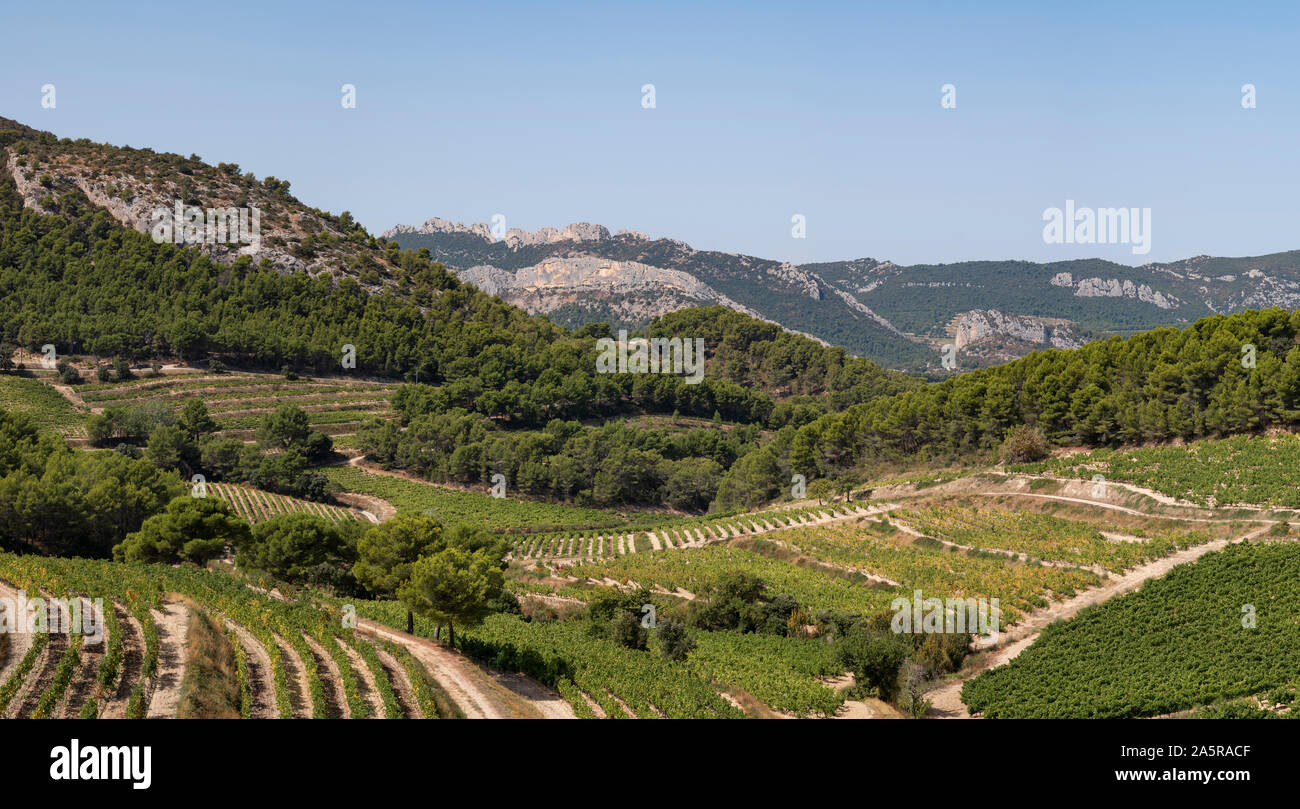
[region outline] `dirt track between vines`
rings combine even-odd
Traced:
[[[25,632],[12,632],[8,634],[9,641],[5,657],[0,662],[0,685],[4,684],[12,671],[18,667],[31,644],[32,636]],[[12,604],[18,607],[18,591],[0,580],[0,597],[7,600],[3,604]],[[20,610],[18,615],[7,615],[5,621],[9,623],[25,619]],[[6,605],[3,610],[9,611]]]
[[[244,627],[228,619],[224,619],[225,626],[234,632],[238,641],[245,651],[248,663],[251,700],[251,717],[257,719],[278,717],[273,671],[270,656],[263,644],[259,641]]]
[[[443,688],[467,718],[577,718],[571,706],[557,694],[531,678],[513,674],[493,675],[475,664],[463,655],[428,639],[406,634],[366,619],[358,619],[357,629],[404,646],[428,669],[429,673]]]
[[[152,610],[158,634],[159,648],[157,671],[153,692],[149,698],[146,718],[175,718],[179,707],[181,684],[187,659],[189,610],[186,605],[175,602],[164,602],[162,611]]]

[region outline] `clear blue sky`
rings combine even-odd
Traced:
[[[536,5],[496,1],[488,3],[6,3],[0,14],[0,114],[58,134],[198,155],[289,180],[303,202],[335,212],[348,209],[373,232],[434,216],[470,222],[505,214],[508,226],[528,228],[588,221],[682,239],[695,246],[802,262],[868,256],[908,263],[990,258],[1060,259],[1094,255],[1132,264],[1201,254],[1250,255],[1300,248],[1300,4],[990,2],[806,4],[760,2]],[[1044,245],[1042,212],[1070,198],[1080,206],[1152,208],[1152,252],[1135,257],[1128,246]],[[940,109],[940,86],[957,85],[957,109]],[[791,239],[791,215],[807,216],[807,239]],[[357,109],[340,108],[343,83],[357,86]],[[42,110],[40,87],[55,84],[58,107]],[[1257,109],[1242,109],[1240,87],[1257,87]],[[641,108],[641,86],[656,85],[656,109]]]

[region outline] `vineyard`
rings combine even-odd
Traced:
[[[521,535],[516,545],[516,592],[587,602],[607,588],[644,587],[685,600],[706,597],[724,573],[744,572],[764,580],[768,593],[789,595],[811,614],[880,614],[898,597],[998,598],[1004,627],[1028,613],[1103,583],[1108,577],[1209,538],[1163,518],[1122,543],[1107,537],[1096,523],[947,497],[901,506],[850,503],[687,518],[640,530],[591,529]],[[268,595],[236,574],[201,569],[0,554],[0,597],[15,592],[105,601],[105,638],[55,632],[11,635],[0,647],[0,715],[11,717],[141,717],[177,715],[188,617],[201,614],[222,628],[234,653],[239,715],[248,718],[437,718],[463,715],[438,678],[437,666],[416,648],[344,625],[343,602],[306,591],[294,601]],[[1300,593],[1300,546],[1277,544],[1231,546],[1065,622],[1053,624],[1014,662],[967,681],[961,698],[986,717],[1147,716],[1198,708],[1213,716],[1259,710],[1263,699],[1295,679],[1300,636],[1289,606]],[[646,650],[629,649],[575,620],[525,620],[496,613],[479,626],[457,629],[463,652],[495,670],[525,674],[554,689],[576,716],[595,718],[736,718],[770,709],[792,717],[842,714],[845,696],[826,683],[844,673],[834,645],[823,640],[692,628],[695,646],[685,660],[665,661],[653,632]],[[279,513],[311,513],[335,521],[358,519],[356,512],[225,484],[207,484],[251,522]],[[328,470],[366,481],[375,493],[420,513],[443,495],[468,494],[347,467]],[[360,617],[402,631],[407,610],[397,601],[349,601]],[[480,496],[520,523],[533,503],[513,503]],[[1257,605],[1258,629],[1240,628],[1243,604]],[[417,634],[430,638],[435,626],[417,617]]]
[[[1148,539],[1108,540],[1093,524],[1029,512],[947,505],[894,510],[874,518],[860,516],[867,510],[855,505],[768,512],[694,522],[703,527],[689,530],[678,527],[621,535],[587,532],[522,538],[515,548],[518,561],[563,562],[556,570],[575,584],[557,587],[520,582],[521,589],[587,600],[594,595],[589,583],[616,583],[622,587],[642,586],[670,593],[702,594],[725,572],[743,571],[766,580],[772,591],[791,595],[807,608],[863,613],[886,609],[895,597],[910,598],[917,588],[927,597],[999,599],[1003,623],[1102,583],[1103,572],[1119,572],[1209,539],[1198,531],[1170,531]]]
[[[927,598],[999,598],[1003,624],[1015,622],[1022,613],[1048,605],[1049,598],[1066,598],[1081,590],[1101,583],[1098,573],[1080,568],[1046,566],[1009,560],[1003,556],[955,552],[920,541],[885,522],[864,519],[852,523],[793,529],[772,534],[771,538],[820,560],[889,579],[900,586],[895,594],[910,598],[914,590],[921,590]]]
[[[1300,508],[1300,438],[1292,433],[1263,436],[1242,435],[1224,439],[1208,439],[1181,446],[1164,446],[1110,450],[1104,449],[1054,459],[1041,463],[1008,467],[1012,471],[1089,479],[1101,474],[1105,479],[1143,486],[1170,497],[1181,498],[1206,506],[1249,505]]]
[[[544,530],[565,526],[577,528],[612,527],[626,523],[627,519],[616,512],[511,498],[495,498],[486,494],[449,488],[390,475],[373,473],[351,466],[333,466],[320,469],[331,483],[344,491],[378,497],[392,504],[400,515],[427,514],[445,522],[471,524],[495,531],[524,530]]]
[[[895,597],[911,598],[914,589],[921,589],[926,597],[999,599],[1004,623],[1014,622],[1024,613],[1047,605],[1049,598],[1066,598],[1101,581],[1098,574],[1088,569],[1013,562],[1001,556],[970,555],[930,547],[899,531],[889,532],[870,519],[854,522],[785,529],[768,533],[752,550],[718,544],[700,548],[676,549],[659,553],[626,555],[602,561],[580,562],[564,567],[564,574],[581,580],[606,581],[698,594],[707,590],[724,572],[743,571],[765,579],[773,592],[790,594],[808,608],[862,613],[887,609]],[[804,553],[816,563],[783,560],[782,546]],[[583,598],[589,595],[579,588],[564,588],[559,594]]]
[[[1138,591],[1088,609],[1069,620],[1048,626],[1035,643],[1005,666],[987,672],[966,683],[961,696],[971,709],[989,717],[1020,718],[1038,717],[1065,718],[1138,717],[1160,715],[1283,686],[1294,680],[1300,668],[1300,630],[1295,605],[1300,602],[1300,546],[1292,543],[1234,545],[1172,570],[1163,578],[1149,581]]]
[[[66,436],[79,435],[86,414],[76,410],[70,402],[50,385],[36,379],[0,373],[0,409],[28,416],[38,427],[47,428]]]
[[[270,598],[231,575],[207,570],[0,554],[0,581],[9,600],[21,589],[30,597],[103,599],[106,637],[92,645],[87,635],[51,632],[13,634],[0,668],[0,716],[80,716],[84,718],[136,718],[173,715],[180,673],[163,671],[184,658],[184,640],[163,629],[169,611],[198,610],[228,629],[238,664],[239,714],[245,718],[436,718],[416,696],[430,687],[421,668],[398,651],[348,629],[337,611]]]
[[[743,690],[773,708],[802,716],[832,716],[845,699],[818,679],[842,674],[833,645],[816,640],[804,640],[766,635],[713,632],[699,632],[696,647],[689,659],[690,668],[703,679]]]
[[[465,632],[464,647],[469,654],[498,669],[524,673],[558,690],[581,718],[740,718],[745,714],[720,694],[719,689],[739,688],[777,709],[797,715],[831,715],[844,699],[815,678],[840,673],[830,645],[814,641],[718,632],[697,632],[698,646],[686,663],[664,662],[653,639],[646,652],[619,647],[605,638],[592,636],[579,622],[527,622],[513,616],[494,615],[481,626]],[[357,613],[394,627],[404,626],[405,612],[392,602],[361,602]],[[432,634],[433,626],[417,620],[417,633]]]
[[[287,403],[300,406],[314,428],[331,435],[353,434],[361,424],[372,417],[393,418],[390,401],[397,384],[345,378],[299,379],[293,381],[277,375],[240,372],[219,374],[189,373],[139,378],[120,382],[77,385],[74,390],[87,407],[95,411],[114,406],[139,404],[149,401],[163,401],[178,412],[188,398],[201,398],[223,434],[249,439],[258,422],[277,405]]]
[[[1166,555],[1175,550],[1208,540],[1204,534],[1187,531],[1175,532],[1137,541],[1115,541],[1106,537],[1092,524],[1030,512],[988,507],[946,505],[919,509],[906,509],[892,513],[891,517],[901,526],[905,525],[922,534],[979,551],[1012,551],[1025,559],[1047,560],[1103,568],[1111,572],[1118,572]]]
[[[666,551],[660,553],[628,555],[602,562],[576,564],[564,570],[568,576],[599,581],[610,579],[629,586],[639,585],[651,589],[658,588],[671,593],[681,590],[697,595],[707,591],[725,572],[745,572],[762,578],[773,592],[791,595],[803,605],[815,611],[823,609],[861,614],[886,609],[891,599],[901,594],[846,571],[804,567],[742,548],[716,545],[703,548]]]
[[[871,510],[859,504],[833,504],[824,506],[772,510],[739,515],[711,515],[703,517],[677,519],[657,527],[615,533],[599,530],[593,530],[528,534],[517,539],[512,550],[514,558],[522,560],[595,560],[617,556],[678,548],[694,548],[739,537],[757,535],[787,527],[808,525],[869,514]]]
[[[320,517],[328,522],[335,523],[367,519],[357,511],[337,506],[295,498],[242,485],[218,483],[206,483],[207,490],[230,505],[238,515],[251,523],[261,522],[281,514],[302,513]]]

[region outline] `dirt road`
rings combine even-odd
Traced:
[[[440,645],[431,640],[406,634],[366,619],[358,619],[357,629],[404,646],[423,664],[461,710],[467,718],[576,718],[571,706],[557,694],[534,680],[517,675],[499,675],[495,678],[461,654]]]

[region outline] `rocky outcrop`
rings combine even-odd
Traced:
[[[1049,282],[1052,286],[1068,288],[1074,288],[1076,297],[1117,297],[1134,298],[1162,309],[1173,309],[1178,307],[1181,301],[1173,296],[1168,296],[1146,284],[1134,284],[1132,280],[1106,279],[1097,277],[1083,278],[1076,283],[1070,272],[1061,272],[1053,276]]]
[[[465,234],[481,239],[485,242],[489,243],[496,240],[487,225],[483,223],[468,225],[461,223],[453,223],[448,220],[435,217],[427,220],[419,227],[408,225],[398,225],[382,233],[383,238],[390,239],[401,234]]]
[[[602,225],[580,222],[571,224],[562,229],[544,227],[534,232],[530,232],[517,228],[508,229],[500,239],[510,248],[515,249],[528,246],[550,244],[569,241],[578,242],[607,240],[611,238],[610,231]],[[459,234],[471,236],[490,244],[498,240],[486,223],[462,224],[435,217],[427,220],[420,226],[398,225],[384,232],[382,237],[390,239],[403,234]],[[627,235],[642,240],[649,238],[644,234],[634,231],[620,230],[619,236]]]
[[[515,249],[520,247],[569,241],[579,242],[588,241],[602,241],[610,238],[610,231],[603,226],[587,223],[573,223],[560,230],[548,227],[544,227],[533,233],[514,228],[507,231],[503,240],[510,248]]]
[[[258,188],[254,196],[230,177],[187,190],[203,209],[239,207],[235,203],[246,196],[248,206],[259,209],[258,237],[250,243],[196,243],[191,245],[217,260],[229,263],[241,256],[248,256],[256,263],[267,258],[280,272],[338,273],[347,262],[345,237],[332,224],[302,206],[293,206]],[[123,225],[147,235],[152,232],[154,211],[161,208],[171,212],[187,191],[174,179],[148,181],[126,172],[98,170],[70,158],[56,156],[37,170],[11,150],[5,153],[6,166],[26,207],[42,211],[50,198],[75,189],[84,195],[92,205],[102,208]],[[292,246],[310,235],[318,245],[316,254],[306,258],[291,253]],[[317,239],[328,233],[339,249],[324,248]],[[364,284],[370,290],[380,286]]]
[[[1270,277],[1252,269],[1255,275],[1247,274],[1255,283],[1249,286],[1217,295],[1212,307],[1218,312],[1226,314],[1246,309],[1262,309],[1276,307],[1293,310],[1300,307],[1300,283],[1283,279]]]
[[[625,322],[642,323],[679,309],[718,305],[779,326],[790,332],[813,340],[824,346],[831,345],[817,336],[785,327],[721,293],[687,273],[633,262],[621,262],[576,253],[547,260],[513,272],[488,265],[478,265],[457,273],[460,279],[533,314],[547,314],[566,308],[599,310]]]
[[[722,305],[758,318],[757,313],[720,293],[686,272],[655,267],[635,262],[621,262],[579,254],[574,254],[547,260],[513,272],[486,265],[479,265],[457,273],[461,279],[532,313],[546,313],[575,303],[592,304],[613,301],[620,297],[634,296],[643,301],[660,300],[636,307],[639,315],[646,319],[689,306]]]
[[[816,276],[803,270],[789,262],[784,262],[779,265],[768,269],[768,274],[777,279],[797,288],[801,293],[814,300],[822,300],[822,292],[821,287]]]
[[[487,265],[478,265],[457,273],[460,280],[473,284],[485,293],[506,298],[514,288],[515,277],[514,273]]]
[[[1078,348],[1086,341],[1067,324],[1061,321],[1025,315],[1008,314],[997,310],[973,310],[960,315],[953,325],[954,344],[957,350],[963,350],[972,344],[993,338],[1007,338],[1031,344],[1062,349]]]

